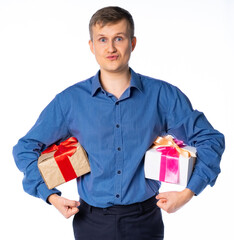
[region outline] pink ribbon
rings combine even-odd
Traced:
[[[174,147],[160,147],[156,150],[162,153],[161,157],[160,170],[159,181],[161,181],[169,183],[178,183],[179,181],[179,154]]]
[[[179,183],[179,158],[180,154],[178,151],[178,147],[182,147],[185,146],[182,141],[175,139],[169,139],[172,140],[176,145],[176,147],[172,145],[170,146],[159,146],[159,144],[156,148],[156,150],[162,153],[161,155],[160,172],[159,177],[159,181],[167,182],[168,183],[172,183],[176,184]]]

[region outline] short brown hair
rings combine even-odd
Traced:
[[[99,10],[92,16],[89,23],[89,28],[90,38],[92,41],[92,33],[93,35],[92,27],[96,25],[96,24],[100,24],[103,27],[108,24],[111,23],[116,23],[123,19],[126,19],[128,23],[130,36],[132,39],[134,36],[134,22],[131,14],[126,10],[122,8],[118,7],[114,7],[110,6],[111,7],[106,7]]]

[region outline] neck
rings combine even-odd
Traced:
[[[131,74],[129,70],[129,68],[128,68],[124,71],[115,73],[111,72],[108,72],[101,70],[100,75],[100,79],[102,87],[108,92],[112,94],[119,99],[124,92],[129,86],[130,84]]]

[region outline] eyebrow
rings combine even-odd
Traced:
[[[123,32],[118,32],[120,33],[116,33],[115,36],[120,35],[128,36],[127,35],[127,34]],[[101,37],[106,36],[105,34],[98,34],[97,37]]]
[[[126,35],[126,33],[122,32],[120,32],[115,35]]]

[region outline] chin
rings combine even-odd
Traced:
[[[105,67],[101,68],[103,67],[100,68],[107,72],[117,73],[122,71],[126,70],[126,67],[128,70],[129,66],[127,64],[126,66],[122,66],[110,67]]]

